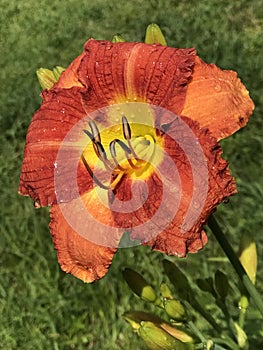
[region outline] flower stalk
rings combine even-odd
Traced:
[[[229,260],[239,277],[251,298],[252,298],[256,306],[260,312],[263,317],[263,302],[261,297],[245,270],[227,239],[225,235],[219,226],[214,216],[212,214],[208,220],[208,225],[215,236],[217,240],[224,252],[227,256]]]

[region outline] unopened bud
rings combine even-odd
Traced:
[[[134,330],[138,330],[140,328],[142,320],[143,321],[148,321],[159,324],[163,322],[163,320],[157,316],[153,315],[153,314],[142,311],[132,311],[128,312],[125,312],[123,316],[125,320],[129,323]]]
[[[53,71],[50,70],[45,68],[41,68],[36,71],[37,77],[42,88],[43,89],[50,89],[56,83],[57,79],[56,79],[54,74]]]
[[[187,320],[187,313],[182,303],[178,300],[166,300],[164,304],[164,307],[167,314],[174,320],[183,322]]]
[[[140,327],[138,333],[147,345],[149,349],[156,350],[190,350],[194,349],[194,345],[191,343],[184,343],[179,340],[175,338],[165,331],[153,323],[151,322],[142,322]]]
[[[112,39],[112,43],[125,42],[125,39],[121,36],[122,35],[118,33],[114,35]]]
[[[60,66],[57,66],[53,68],[53,73],[56,80],[57,81],[58,81],[63,71],[65,71],[65,68],[64,68]]]
[[[170,325],[165,322],[163,322],[159,324],[160,327],[175,338],[185,343],[193,343],[195,342],[194,335],[193,335],[188,332],[187,333],[184,331],[180,329],[174,327]]]
[[[239,250],[239,259],[244,268],[247,273],[253,284],[255,284],[257,268],[257,251],[256,244],[253,238],[250,234],[243,234],[240,241]]]
[[[235,322],[234,324],[236,332],[236,336],[238,344],[240,348],[241,349],[248,349],[248,341],[247,336],[243,329]]]
[[[162,283],[160,286],[160,293],[163,298],[168,299],[173,299],[173,297],[170,289],[167,285],[166,283]]]
[[[125,268],[124,272],[123,270],[123,275],[125,280],[134,293],[140,297],[142,299],[149,302],[155,302],[157,298],[157,296],[153,288],[152,287],[140,274],[133,270],[129,268]]]
[[[146,31],[145,42],[147,44],[160,44],[166,46],[167,44],[163,34],[160,28],[157,24],[151,24],[147,27]]]
[[[159,317],[153,314],[147,312],[141,311],[131,311],[124,313],[123,318],[130,324],[132,328],[136,331],[141,327],[141,323],[144,322],[150,322],[154,324],[168,333],[173,337],[185,343],[194,343],[195,341],[194,336],[187,331],[187,332],[178,328],[179,327],[174,327],[167,323],[162,319]]]
[[[219,270],[217,270],[215,274],[215,286],[216,290],[222,299],[225,299],[228,294],[229,290],[229,283],[227,278],[225,274]]]
[[[249,301],[247,296],[246,295],[242,295],[240,299],[238,305],[240,309],[247,310],[247,309],[249,305]]]
[[[53,86],[59,79],[62,73],[65,69],[65,68],[58,66],[57,66],[50,70],[45,68],[41,68],[36,71],[36,74],[39,81],[40,85],[43,89],[48,89],[48,90],[53,87]]]
[[[177,294],[182,300],[186,300],[190,302],[194,298],[194,294],[189,283],[187,278],[183,272],[173,263],[168,260],[164,260],[163,263],[164,270],[169,279],[173,285]]]

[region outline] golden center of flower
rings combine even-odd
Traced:
[[[151,160],[155,152],[156,145],[155,134],[152,127],[144,127],[143,129],[137,125],[138,130],[135,136],[132,135],[131,127],[126,117],[122,116],[122,130],[118,138],[112,138],[109,141],[109,136],[116,136],[116,131],[114,127],[112,130],[107,129],[104,131],[100,132],[98,127],[94,121],[89,121],[90,130],[83,130],[91,141],[92,149],[88,145],[81,156],[82,160],[86,168],[96,184],[105,189],[114,189],[123,177],[124,175],[134,179],[138,178],[143,179],[147,178],[152,172]],[[101,169],[101,165],[105,171],[106,170],[110,172],[110,178],[107,184],[100,180],[93,170],[94,166]],[[138,135],[140,130],[144,132],[144,135]],[[96,165],[94,159],[94,154],[96,157]],[[98,158],[100,162],[98,167]],[[136,124],[134,127],[136,130]]]

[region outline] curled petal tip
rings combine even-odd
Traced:
[[[146,30],[145,41],[146,44],[160,44],[166,46],[167,46],[167,44],[163,34],[160,28],[157,24],[150,24],[147,28]]]

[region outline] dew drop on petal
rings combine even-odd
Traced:
[[[214,88],[216,92],[221,92],[222,89],[221,86],[222,85],[216,84]]]
[[[34,202],[34,207],[37,209],[39,209],[41,206],[39,201],[37,200],[35,201]]]

